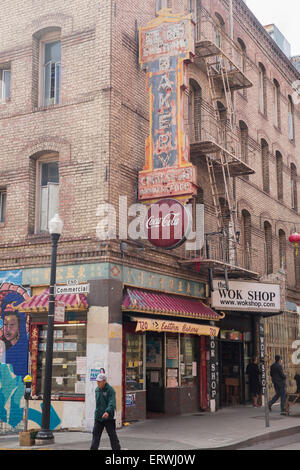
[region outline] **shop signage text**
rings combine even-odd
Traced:
[[[151,205],[147,213],[145,224],[145,228],[147,232],[149,241],[154,245],[160,248],[167,249],[172,249],[181,245],[186,239],[191,228],[190,217],[183,204],[175,200],[169,199],[163,199],[154,204]]]
[[[226,283],[222,280],[214,280],[213,286],[215,291],[212,294],[212,306],[217,309],[226,310],[265,312],[281,312],[281,290],[280,285],[274,284],[251,283],[239,281],[229,281],[229,290],[226,289]]]
[[[179,322],[167,321],[163,320],[141,319],[136,318],[133,320],[137,321],[136,332],[147,331],[164,332],[175,333],[190,334],[202,336],[210,336],[217,337],[219,333],[219,328],[213,326]]]
[[[79,284],[77,285],[67,285],[55,286],[55,295],[78,294],[83,293],[87,294],[89,291],[90,284]]]
[[[184,102],[186,98],[184,91],[187,86],[187,66],[195,54],[194,25],[190,15],[186,16],[180,16],[172,14],[167,10],[160,10],[157,18],[144,27],[140,28],[139,36],[140,54],[140,63],[147,73],[147,83],[150,96],[150,120],[149,136],[146,142],[146,160],[144,168],[139,174],[139,199],[143,201],[164,197],[184,196],[188,199],[197,192],[195,169],[190,161],[188,136],[184,133]]]

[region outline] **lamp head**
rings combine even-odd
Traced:
[[[50,234],[56,234],[61,235],[63,227],[63,223],[58,214],[54,214],[56,215],[49,221],[49,230]]]

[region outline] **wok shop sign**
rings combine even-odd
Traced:
[[[261,312],[268,312],[273,313],[281,311],[281,290],[280,285],[274,284],[251,283],[240,281],[229,281],[228,285],[229,289],[226,289],[226,283],[222,280],[214,280],[213,284],[214,292],[212,292],[212,305],[215,309],[240,311]]]

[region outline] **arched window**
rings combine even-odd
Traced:
[[[275,78],[273,82],[274,98],[274,123],[276,127],[281,128],[281,112],[280,93],[280,86],[277,80]]]
[[[221,33],[225,32],[225,22],[221,15],[219,13],[215,13],[216,22],[215,33],[215,44],[221,49],[222,49],[223,39],[223,34]]]
[[[201,137],[201,117],[202,95],[202,91],[200,86],[195,80],[191,79],[189,83],[189,88],[188,111],[188,121],[189,125],[190,135],[191,142],[199,142]]]
[[[262,165],[262,169],[263,185],[263,190],[268,193],[270,192],[270,188],[269,169],[269,146],[267,142],[263,139],[261,141]]]
[[[61,102],[61,29],[57,27],[43,29],[33,35],[33,64],[34,88],[36,91],[34,92],[33,101],[35,106],[48,106],[58,104]]]
[[[252,236],[251,231],[251,217],[250,213],[246,210],[242,210],[242,241],[243,245],[244,265],[245,269],[251,269],[251,240]]]
[[[271,225],[268,221],[264,221],[264,236],[265,256],[265,270],[266,274],[272,274],[273,272],[273,265],[272,244],[272,229]]]
[[[59,207],[59,156],[58,152],[46,152],[33,155],[30,159],[30,185],[31,195],[29,203],[29,233],[37,233],[48,232],[49,228],[49,222],[58,211]]]
[[[293,210],[297,211],[298,206],[297,201],[297,169],[295,165],[295,164],[292,163],[291,166],[291,205]]]
[[[248,163],[248,152],[249,138],[248,127],[244,121],[240,121],[239,123],[240,133],[241,153],[241,159],[246,163]]]
[[[280,268],[282,269],[286,269],[286,236],[285,232],[281,229],[279,231],[279,254]]]
[[[259,109],[262,114],[267,115],[267,98],[266,79],[266,70],[263,64],[259,62]]]
[[[294,129],[294,105],[292,97],[289,94],[288,99],[288,132],[289,140],[293,142],[294,142],[295,138]]]
[[[283,158],[280,152],[278,151],[276,151],[276,164],[277,184],[277,196],[279,201],[283,201]]]

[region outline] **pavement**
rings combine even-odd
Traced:
[[[131,423],[117,430],[122,449],[132,451],[151,450],[160,451],[165,450],[175,451],[184,450],[188,451],[199,450],[229,450],[243,448],[254,443],[259,443],[283,436],[293,435],[300,431],[300,403],[292,407],[289,416],[280,415],[280,406],[275,404],[269,416],[269,427],[266,427],[265,408],[255,408],[251,405],[223,408],[214,413],[207,413],[201,412],[187,415],[173,416],[161,416],[143,421]],[[43,446],[20,447],[19,442],[19,434],[0,436],[0,450],[89,450],[92,436],[90,432],[63,430],[54,433],[54,444]],[[100,450],[110,450],[109,440],[105,430],[101,438]]]

